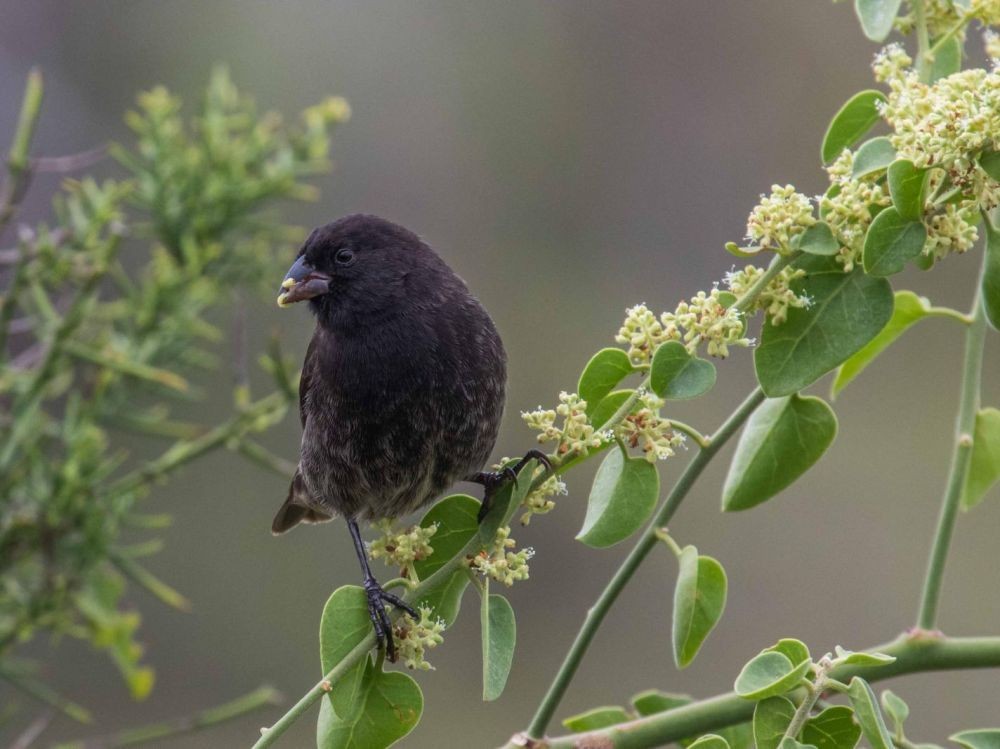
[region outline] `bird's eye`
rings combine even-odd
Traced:
[[[351,265],[355,259],[355,255],[354,251],[348,248],[343,248],[336,252],[335,258],[336,264],[344,266]]]

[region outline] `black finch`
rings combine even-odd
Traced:
[[[372,215],[351,215],[312,231],[285,277],[278,301],[281,306],[308,299],[317,323],[305,357],[300,384],[300,415],[303,429],[298,466],[285,501],[273,521],[272,531],[280,535],[301,522],[323,522],[339,515],[347,521],[361,565],[375,633],[391,660],[395,657],[391,625],[385,610],[386,602],[415,614],[401,599],[384,591],[372,575],[357,522],[402,516],[422,508],[460,479],[485,484],[487,498],[526,461],[501,475],[482,471],[498,435],[505,399],[506,357],[502,341],[488,313],[449,266],[412,231]]]

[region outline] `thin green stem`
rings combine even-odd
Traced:
[[[784,734],[784,738],[796,739],[810,716],[812,710],[818,701],[824,690],[824,685],[826,681],[826,675],[821,671],[817,676],[814,682],[809,683],[805,696],[799,705],[791,721]]]
[[[671,427],[685,434],[693,440],[694,440],[698,447],[703,449],[708,446],[710,441],[707,437],[703,435],[695,428],[681,421],[671,418],[669,420]]]
[[[25,190],[29,173],[29,152],[40,112],[44,89],[42,75],[38,69],[32,69],[28,76],[17,126],[7,160],[8,179],[4,186],[2,199],[0,199],[0,235],[14,215]]]
[[[592,640],[612,605],[656,543],[658,527],[666,526],[701,473],[719,450],[739,428],[764,399],[762,391],[758,387],[744,401],[712,437],[708,445],[694,457],[673,488],[666,501],[589,611],[561,667],[539,707],[527,731],[528,735],[536,739],[542,736],[577,670]]]
[[[658,746],[751,720],[756,702],[744,699],[732,692],[698,701],[664,712],[593,731],[545,739],[544,749],[575,749],[582,746],[599,746],[606,749],[645,749]],[[870,649],[897,658],[893,663],[877,667],[852,665],[837,667],[830,672],[830,677],[846,683],[856,674],[874,682],[902,675],[935,671],[1000,667],[1000,637],[954,638],[905,635],[892,642]],[[531,739],[522,735],[513,738],[506,748],[531,747]]]
[[[986,325],[985,312],[978,283],[970,323],[967,329],[961,383],[961,390],[957,420],[955,442],[948,479],[923,588],[917,626],[930,631],[935,627],[940,594],[947,557],[957,517],[961,497],[971,461],[976,413],[979,403],[982,365]]]
[[[962,30],[974,17],[972,13],[964,13],[956,23],[941,35],[935,39],[934,43],[928,51],[929,56],[933,61],[933,57],[940,51],[944,44]]]
[[[775,255],[765,272],[759,277],[733,306],[736,310],[746,313],[760,294],[780,272],[803,254],[801,251],[795,251],[785,255]]]

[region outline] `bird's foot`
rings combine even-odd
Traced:
[[[498,471],[486,472],[479,472],[468,479],[472,482],[481,484],[484,488],[484,496],[476,519],[481,523],[488,513],[491,507],[493,499],[497,491],[509,481],[516,487],[518,475],[528,462],[532,460],[537,460],[545,467],[546,471],[552,471],[552,466],[550,460],[541,450],[531,449],[515,465],[505,467]]]
[[[419,619],[417,612],[408,604],[399,597],[384,590],[374,577],[367,577],[362,584],[367,595],[368,611],[379,647],[385,647],[387,659],[391,662],[395,662],[396,658],[395,644],[393,638],[392,624],[387,613],[385,603],[404,611],[415,619]]]

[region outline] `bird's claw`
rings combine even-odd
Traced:
[[[481,523],[488,513],[495,493],[509,480],[517,489],[518,473],[532,460],[536,460],[544,466],[547,472],[552,472],[552,465],[548,457],[541,450],[531,449],[514,465],[504,467],[498,471],[476,473],[470,480],[476,483],[480,483],[484,488],[484,496],[476,519]]]
[[[386,603],[402,610],[415,619],[419,619],[417,612],[408,604],[399,597],[384,590],[380,584],[373,578],[364,579],[364,589],[366,593],[369,614],[379,647],[385,647],[386,656],[391,663],[396,661],[396,651],[392,631],[392,624],[386,610]]]

